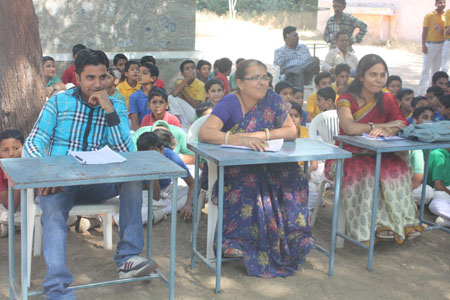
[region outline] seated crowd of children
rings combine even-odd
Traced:
[[[193,190],[193,179],[189,172],[188,166],[194,163],[193,153],[187,148],[186,133],[190,125],[198,118],[210,114],[215,105],[227,94],[236,90],[235,75],[232,71],[233,63],[228,57],[217,60],[212,64],[205,60],[200,60],[196,63],[191,60],[184,60],[180,66],[181,79],[176,82],[172,90],[168,92],[164,81],[159,78],[160,71],[153,56],[143,56],[140,61],[130,60],[123,54],[116,54],[113,60],[114,66],[109,68],[105,89],[111,97],[124,101],[128,110],[130,128],[135,149],[139,150],[156,150],[188,171],[188,176],[180,182],[178,208],[185,219],[191,218],[192,214],[191,206]],[[335,67],[333,75],[325,70],[314,77],[314,83],[316,91],[308,96],[304,110],[304,91],[283,80],[277,82],[274,89],[281,97],[291,103],[290,115],[297,128],[297,137],[308,138],[308,124],[321,112],[337,109],[335,103],[338,97],[344,93],[348,85],[352,80],[350,67],[346,64],[339,64]],[[414,95],[414,90],[403,88],[400,76],[392,75],[387,79],[384,91],[394,95],[402,112],[410,124],[416,124],[450,119],[450,90],[449,77],[447,73],[439,71],[432,78],[432,86],[428,88],[426,95]],[[449,149],[432,150],[430,156],[428,183],[422,183],[424,166],[424,159],[422,150],[411,151],[410,155],[412,164],[412,183],[415,200],[419,203],[423,185],[426,189],[427,203],[431,212],[439,216],[437,222],[450,227],[450,158]],[[68,88],[78,85],[73,64],[66,69],[62,78],[56,76],[54,59],[46,55],[43,59],[43,70],[46,96],[50,97]],[[161,180],[155,182],[153,198],[155,207],[154,212],[154,223],[163,220],[171,211],[170,195],[171,185],[170,180]],[[16,130],[7,130],[0,133],[0,158],[20,158],[24,137]],[[6,177],[0,169],[0,236],[7,236],[8,185]],[[317,194],[317,188],[323,178],[323,162],[312,162],[309,169],[310,191],[309,208],[313,207],[314,198]],[[78,43],[72,50],[74,59],[84,46]],[[19,209],[20,195],[15,193],[14,200],[16,211]],[[236,66],[245,59],[240,58],[235,62]],[[145,221],[147,208],[143,208],[143,216]]]

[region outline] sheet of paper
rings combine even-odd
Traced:
[[[267,142],[268,144],[268,148],[264,151],[269,152],[276,152],[280,150],[281,150],[282,147],[284,142],[284,139],[277,139],[275,140],[271,140]],[[253,150],[252,148],[244,146],[231,145],[225,144],[223,144],[219,146],[225,148],[243,149],[248,150]]]
[[[86,152],[82,151],[70,151],[69,149],[69,154],[73,157],[79,162],[83,164],[105,164],[121,162],[126,161],[126,158],[115,152],[107,146],[106,146],[101,149],[96,151],[90,151]]]
[[[385,137],[381,136],[377,137],[371,137],[366,133],[365,133],[361,135],[363,137],[370,140],[380,140],[387,141],[398,140],[402,140],[405,138],[398,136],[393,136]]]

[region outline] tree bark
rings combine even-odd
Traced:
[[[37,17],[34,8],[32,0],[0,0],[0,47],[0,130],[11,129],[16,129],[26,136],[30,131],[36,120],[45,100],[43,81],[41,74],[42,67],[41,66],[42,52],[39,34]]]

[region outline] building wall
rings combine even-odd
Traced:
[[[34,0],[35,11],[38,17],[43,54],[53,56],[57,61],[57,73],[61,74],[66,66],[70,65],[72,58],[71,49],[74,44],[81,43],[90,48],[104,50],[111,60],[116,53],[125,53],[129,59],[138,59],[145,55],[154,55],[161,70],[161,78],[166,81],[170,81],[179,74],[178,66],[183,59],[195,57],[195,15],[196,7],[195,0],[137,0],[133,1],[113,0]]]
[[[365,0],[361,1],[347,0],[347,11],[353,11],[352,15],[354,15],[369,25],[369,31],[367,36],[366,42],[372,42],[385,41],[394,38],[415,41],[420,41],[421,37],[423,20],[424,16],[429,12],[435,9],[434,0],[393,0],[387,1]],[[318,19],[317,28],[318,32],[323,33],[328,19],[334,12],[332,8],[332,0],[319,0],[319,6],[321,9],[318,14]],[[370,14],[357,13],[362,6],[366,11],[373,10]],[[380,7],[387,8],[383,12]],[[373,11],[377,10],[381,13],[378,14]],[[392,13],[387,12],[392,8]]]

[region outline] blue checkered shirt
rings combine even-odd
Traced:
[[[133,150],[133,144],[131,138],[128,122],[128,114],[124,102],[111,97],[115,111],[107,115],[115,117],[116,122],[107,121],[106,113],[100,106],[92,107],[88,106],[86,102],[81,99],[80,93],[80,89],[77,87],[52,96],[45,104],[29,136],[24,143],[23,152],[24,156],[29,157],[33,157],[67,155],[69,150],[78,151],[91,151],[98,150],[107,145],[117,152],[129,152]]]
[[[348,34],[349,38],[352,38],[353,33],[356,28],[359,28],[359,32],[353,39],[353,41],[358,43],[362,41],[367,32],[367,24],[366,24],[352,15],[343,12],[342,20],[338,24],[334,15],[329,18],[324,32],[323,39],[328,43],[330,43],[330,49],[336,48],[335,37],[336,33],[340,32],[344,32]]]
[[[295,50],[290,48],[286,45],[280,48],[275,50],[274,59],[274,64],[280,66],[280,73],[284,75],[284,71],[290,67],[300,65],[307,59],[311,57],[310,52],[306,45],[298,44]]]

